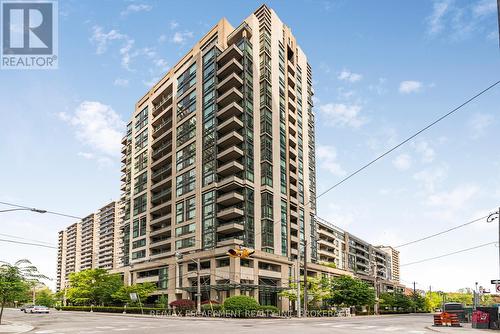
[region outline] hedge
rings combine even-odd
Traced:
[[[144,314],[149,314],[152,312],[166,312],[168,313],[172,311],[161,308],[157,308],[145,307],[141,309],[140,307],[130,307],[124,308],[126,307],[102,306],[96,306],[92,307],[88,306],[58,306],[55,310],[68,311],[78,311],[89,312],[92,310],[93,312],[114,313],[122,313],[126,310],[126,313],[135,314],[140,314],[144,311]]]

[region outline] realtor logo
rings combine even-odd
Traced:
[[[1,4],[2,33],[1,38],[1,69],[57,69],[57,2],[45,0],[43,1],[36,1],[4,0]]]

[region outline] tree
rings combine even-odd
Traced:
[[[42,289],[37,291],[36,292],[36,305],[42,305],[48,307],[53,307],[55,303],[55,300],[54,295],[50,289],[46,287]]]
[[[47,277],[39,273],[37,268],[30,263],[30,260],[20,260],[13,264],[14,265],[5,262],[1,262],[0,267],[0,325],[2,319],[4,307],[8,303],[10,303],[22,298],[33,284],[43,279],[47,279]]]
[[[113,299],[123,303],[128,303],[133,304],[137,303],[135,301],[131,301],[130,296],[131,293],[136,293],[142,304],[146,300],[149,295],[157,289],[156,284],[149,282],[144,283],[136,284],[128,286],[122,286],[112,295]]]
[[[123,285],[122,278],[116,274],[110,274],[104,269],[90,269],[79,272],[70,274],[69,279],[69,287],[67,290],[67,299],[74,304],[81,305],[103,305],[111,303],[113,299],[112,295],[118,291]]]
[[[353,278],[349,276],[343,275],[344,276],[335,277],[331,283],[331,302],[335,305],[339,305],[348,307],[353,306],[372,306],[375,302],[375,292],[373,288],[366,283],[357,278]]]
[[[442,293],[440,292],[430,292],[430,291],[426,293],[425,298],[425,310],[429,312],[433,312],[437,309],[441,308],[442,306]]]
[[[308,305],[318,305],[323,301],[329,299],[331,296],[330,282],[329,282],[328,278],[308,277],[307,281],[308,283],[308,295],[313,298],[308,300]],[[293,282],[289,284],[289,289],[280,292],[279,296],[283,297],[293,302],[297,301],[297,282]],[[301,291],[305,290],[304,289],[303,278],[301,281]],[[304,301],[304,296],[301,292],[301,300],[302,306]]]

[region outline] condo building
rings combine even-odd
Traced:
[[[119,212],[118,203],[113,201],[109,203],[96,212],[89,215],[84,218],[79,222],[73,224],[64,230],[59,232],[58,247],[57,282],[57,290],[60,291],[66,288],[70,273],[77,272],[88,269],[101,268],[109,270],[114,269],[120,266],[121,244],[118,215]]]

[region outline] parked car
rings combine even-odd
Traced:
[[[34,306],[32,305],[34,304],[25,304],[21,306],[20,311],[22,311],[26,313],[26,310]]]
[[[45,306],[36,305],[29,308],[24,312],[28,313],[26,312],[33,313],[49,313],[49,308]]]

